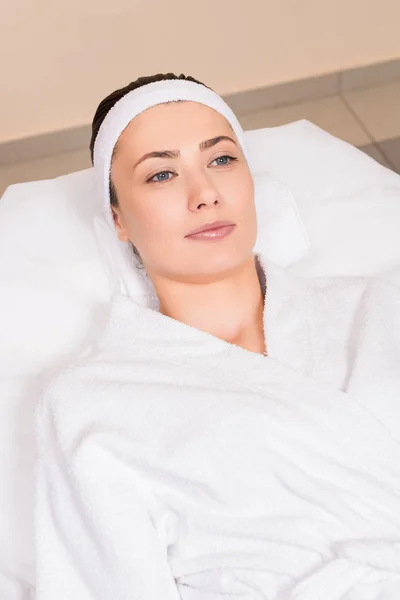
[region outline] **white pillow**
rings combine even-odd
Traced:
[[[252,164],[256,171],[268,171],[272,178],[280,180],[292,191],[310,242],[310,252],[299,262],[290,267],[291,271],[304,277],[352,275],[371,276],[380,274],[400,264],[400,176],[384,167],[356,148],[334,137],[307,121],[299,121],[280,127],[246,132]]]
[[[88,170],[53,180],[15,185],[7,190],[0,204],[0,484],[0,598],[15,600],[28,598],[28,585],[34,583],[34,563],[32,533],[32,506],[34,453],[33,412],[42,381],[68,357],[81,349],[109,302],[110,287],[100,262],[92,225],[93,216],[100,212],[94,193],[92,173]],[[260,223],[257,247],[275,261],[305,276],[316,274],[375,274],[400,264],[400,238],[397,234],[400,222],[400,178],[357,150],[303,120],[283,127],[246,132],[251,161],[256,173],[256,200]],[[312,242],[307,255],[307,235]]]

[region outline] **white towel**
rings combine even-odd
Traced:
[[[37,417],[39,456],[36,506],[37,600],[233,600],[399,600],[400,591],[400,289],[389,283],[356,279],[304,281],[268,264],[266,268],[268,287],[265,317],[269,358],[251,353],[120,297],[115,299],[105,330],[87,354],[57,377],[46,392]]]

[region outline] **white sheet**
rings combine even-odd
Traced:
[[[43,399],[37,422],[40,457],[37,482],[38,498],[36,509],[37,600],[133,600],[210,600],[230,598],[284,600],[399,600],[400,584],[400,289],[389,283],[356,279],[303,281],[269,264],[267,268],[268,291],[264,316],[269,358],[251,353],[120,298],[115,301],[104,333],[82,358],[56,378]]]

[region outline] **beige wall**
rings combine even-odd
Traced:
[[[284,82],[400,57],[400,0],[230,0],[226,2],[208,0],[2,0],[2,34],[0,38],[1,81],[0,141],[61,129],[89,122],[100,99],[114,89],[141,75],[170,70],[188,73],[204,81],[223,94]]]

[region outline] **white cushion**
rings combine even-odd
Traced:
[[[32,545],[32,507],[34,455],[33,412],[43,381],[71,355],[80,351],[102,315],[110,299],[110,287],[100,261],[92,224],[93,217],[101,211],[94,194],[92,171],[87,170],[53,180],[15,185],[8,189],[0,203],[0,473],[0,598],[15,600],[28,599],[28,583],[34,583],[34,561]],[[379,274],[400,264],[400,177],[384,168],[361,152],[305,121],[281,127],[245,132],[252,162],[256,175],[256,201],[260,224],[260,232],[257,248],[279,263],[302,275]]]
[[[285,126],[251,131],[246,133],[251,152],[251,159],[256,171],[264,172],[268,170],[271,176],[285,183],[293,193],[311,245],[309,254],[289,270],[304,276],[371,275],[381,274],[400,263],[400,236],[396,235],[400,225],[400,176],[384,167],[356,148],[334,137],[307,121],[300,121]]]

